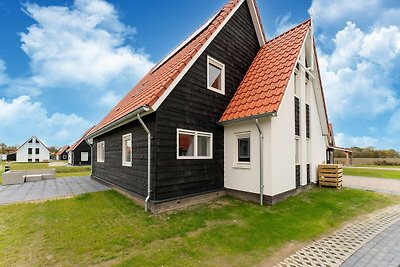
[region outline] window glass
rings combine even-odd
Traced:
[[[209,66],[209,86],[214,87],[212,88],[220,90],[222,89],[222,85],[221,80],[222,82],[222,69],[210,63]]]
[[[32,148],[28,148],[28,154],[32,154]]]
[[[184,133],[179,133],[179,156],[194,156],[194,134]]]
[[[295,139],[295,163],[298,164],[300,163],[300,141],[299,139]]]
[[[35,154],[39,154],[39,148],[36,148],[35,150]]]
[[[211,155],[210,146],[211,141],[211,137],[209,136],[198,135],[197,144],[198,142],[198,156],[209,156]]]
[[[104,162],[105,158],[105,142],[103,141],[98,143],[97,144],[97,162]]]
[[[250,162],[250,137],[239,137],[238,140],[238,162]]]

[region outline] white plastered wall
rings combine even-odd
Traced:
[[[30,158],[34,163],[39,158],[39,162],[48,161],[49,161],[50,157],[50,154],[47,148],[41,143],[37,143],[35,142],[35,138],[33,138],[33,142],[31,143],[27,142],[22,146],[18,149],[16,159],[17,162],[28,162]],[[32,154],[28,154],[28,149],[32,147]],[[35,151],[36,148],[39,148],[39,154],[36,154]]]
[[[273,196],[296,188],[295,169],[295,157],[294,92],[294,72],[290,79],[276,117],[265,118],[260,120],[261,127],[264,135],[263,147],[264,155],[264,195]],[[259,136],[254,119],[249,121],[234,123],[225,125],[224,139],[225,145],[225,162],[224,166],[225,176],[225,188],[254,193],[260,193],[260,188],[259,175],[260,171],[259,166]],[[298,72],[297,85],[299,89],[298,97],[300,98],[300,117],[301,129],[300,142],[301,185],[307,185],[307,164],[310,164],[311,170],[311,182],[317,181],[317,165],[325,162],[326,143],[325,142],[326,137],[322,133],[322,129],[316,99],[314,92],[315,87],[311,78],[306,84],[305,71],[301,66]],[[237,152],[235,151],[236,133],[251,132],[251,166],[248,170],[235,167]],[[306,133],[306,121],[305,117],[306,111],[306,98],[310,108],[310,138],[307,142]],[[305,48],[301,51],[300,59],[303,63],[305,56]],[[311,42],[310,35],[307,41]],[[305,91],[308,90],[308,98]]]

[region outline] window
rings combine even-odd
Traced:
[[[32,159],[28,159],[28,162],[32,162]]]
[[[306,104],[306,137],[309,138],[310,138],[310,108],[309,104]]]
[[[62,156],[63,159],[67,159],[67,156],[65,155]]]
[[[221,94],[225,94],[225,65],[212,58],[208,56],[207,59],[207,88],[211,90],[217,92]]]
[[[297,71],[295,71],[294,76],[294,95],[297,96],[299,95],[298,88],[298,75]]]
[[[105,160],[105,142],[103,141],[98,143],[97,144],[97,162],[104,162]]]
[[[86,162],[89,161],[89,155],[88,154],[90,153],[86,152],[81,152],[81,160],[82,162]]]
[[[38,155],[39,155],[39,151],[40,152],[39,148],[35,148],[35,154]]]
[[[188,130],[181,129],[177,129],[177,159],[212,159],[213,154],[212,151],[212,133],[200,132]]]
[[[33,141],[33,139],[31,139],[31,141],[30,139],[28,143],[32,143]]]
[[[122,136],[122,165],[125,166],[132,166],[132,134],[127,134]]]
[[[36,138],[36,143],[39,144],[39,142]]]
[[[295,115],[295,134],[296,136],[300,136],[300,101],[298,97],[295,97],[294,101]]]
[[[250,133],[248,132],[249,133],[244,133],[236,134],[236,154],[237,162],[236,166],[239,167],[249,167],[250,165],[251,160],[250,147]]]
[[[32,148],[28,148],[28,154],[31,155],[32,153]]]

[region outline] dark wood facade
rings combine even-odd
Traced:
[[[224,128],[217,124],[260,48],[247,3],[245,1],[172,91],[155,113],[142,117],[152,135],[151,177],[152,190],[151,201],[156,202],[219,190],[224,188]],[[147,183],[147,135],[137,120],[113,130],[94,139],[93,150],[94,159],[93,164],[93,176],[111,183],[142,197],[146,197]],[[213,134],[213,159],[177,159],[177,128],[196,131],[208,132]],[[225,96],[207,89],[207,56],[214,58],[225,65]],[[133,156],[132,167],[122,166],[122,135],[132,133]],[[97,142],[105,141],[105,163],[96,162],[97,148]]]
[[[72,164],[70,165],[76,166],[91,165],[91,159],[92,147],[84,140],[72,151],[71,152],[72,160]],[[87,152],[88,154],[88,161],[82,161],[81,157],[81,153],[83,152]]]

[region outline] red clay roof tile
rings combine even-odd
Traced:
[[[272,112],[277,112],[282,99],[301,48],[307,33],[311,25],[311,20],[308,20],[303,23],[275,38],[269,41],[261,48],[232,99],[221,118],[219,122],[224,122]],[[246,97],[247,91],[251,91],[256,94],[252,97]]]
[[[240,2],[240,0],[230,0],[206,27],[190,40],[179,50],[159,66],[155,66],[116,106],[90,133],[91,134],[97,131],[111,123],[125,116],[139,108],[147,105],[152,106],[161,96],[178,75],[187,65],[195,55],[202,47],[221,24],[224,20]]]

